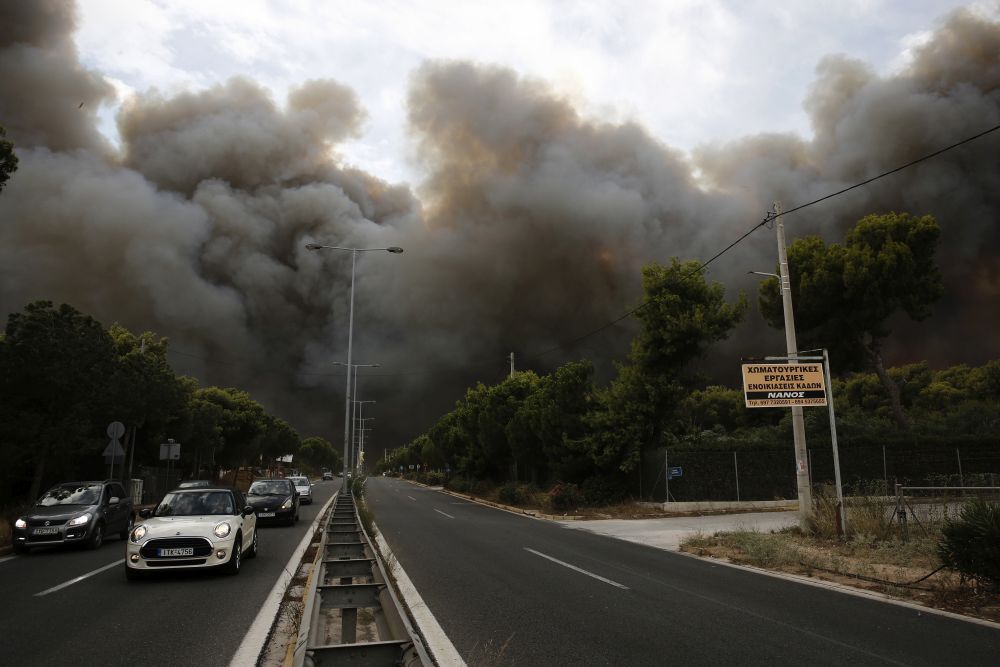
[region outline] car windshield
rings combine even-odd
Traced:
[[[48,491],[38,500],[37,505],[42,506],[71,505],[92,505],[97,503],[100,496],[102,486],[98,484],[74,484],[58,486]]]
[[[296,486],[308,486],[309,484],[308,479],[304,477],[288,477],[287,480],[292,482]]]
[[[258,496],[265,495],[277,495],[282,496],[289,495],[291,491],[287,480],[269,480],[254,482],[249,491],[249,495],[254,495]]]
[[[224,491],[209,491],[205,492],[182,492],[168,493],[157,507],[154,516],[160,517],[173,516],[228,515],[234,514],[234,508],[231,494]]]

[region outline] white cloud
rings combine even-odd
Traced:
[[[516,0],[501,3],[407,0],[352,2],[233,0],[82,0],[78,43],[84,62],[133,89],[200,88],[240,73],[258,79],[282,99],[289,88],[307,78],[333,77],[356,90],[370,115],[364,137],[340,147],[347,160],[390,180],[418,178],[406,161],[405,102],[409,75],[424,59],[470,59],[510,67],[522,74],[546,80],[589,115],[610,120],[636,119],[667,144],[686,150],[700,144],[765,131],[810,132],[801,104],[820,57],[838,51],[869,62],[884,73],[905,64],[908,52],[943,14],[964,3],[954,0],[853,0],[849,2],[686,1],[578,2]]]

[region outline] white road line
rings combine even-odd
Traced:
[[[450,519],[454,519],[455,517],[440,510],[435,509],[434,511],[435,511]]]
[[[417,500],[411,496],[406,496],[410,499],[414,501]]]
[[[35,594],[36,597],[41,597],[68,587],[95,575],[112,568],[124,564],[125,558],[119,560],[58,585]]]
[[[12,555],[11,556],[1,557],[0,558],[0,563],[2,563],[8,561],[13,560],[17,557]]]
[[[525,550],[539,556],[558,564],[606,583],[624,590],[629,590],[629,588],[621,584],[588,571],[545,554],[526,547]]]

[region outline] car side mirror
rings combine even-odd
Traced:
[[[121,499],[118,497],[111,497],[109,501],[109,505],[115,505],[119,504]]]
[[[146,519],[150,518],[152,515],[152,510],[148,508],[145,508],[140,510],[138,514],[141,518]]]
[[[242,516],[246,517],[247,516],[254,513],[254,509],[252,506],[248,505],[243,509],[242,514]]]

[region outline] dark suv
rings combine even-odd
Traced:
[[[15,521],[13,536],[13,548],[16,553],[22,553],[35,546],[47,546],[63,544],[82,544],[92,549],[99,548],[107,534],[118,534],[122,540],[126,540],[133,523],[133,509],[131,500],[120,483],[114,480],[61,483],[51,488],[23,515]]]

